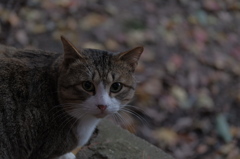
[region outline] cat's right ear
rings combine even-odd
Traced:
[[[137,47],[128,51],[120,53],[118,56],[119,59],[126,62],[132,67],[132,71],[134,71],[138,63],[138,61],[144,49],[142,46],[138,46],[140,47]]]
[[[67,67],[68,66],[77,59],[82,58],[84,57],[82,56],[80,51],[78,51],[74,45],[65,38],[66,37],[61,36],[61,40],[63,45],[64,51],[64,56],[63,65]]]

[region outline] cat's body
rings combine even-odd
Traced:
[[[35,159],[43,159],[50,154],[51,151],[55,149],[54,147],[58,146],[59,152],[66,150],[66,152],[72,150],[77,143],[71,144],[68,149],[61,140],[62,136],[68,133],[67,126],[70,129],[71,124],[66,122],[65,129],[60,129],[58,134],[54,132],[58,129],[57,122],[61,122],[62,118],[58,117],[62,108],[55,106],[59,105],[57,94],[57,82],[55,78],[56,74],[55,70],[50,68],[52,64],[60,54],[48,53],[43,51],[23,50],[18,51],[14,49],[8,48],[9,50],[0,53],[0,111],[0,158],[13,158],[11,159],[19,158],[23,159],[29,157]],[[1,46],[1,50],[3,50],[5,46]],[[39,153],[38,155],[39,149],[44,149]],[[62,115],[63,119],[65,116],[63,113]],[[52,120],[56,114],[55,120]],[[48,141],[44,141],[46,137]],[[48,155],[43,153],[48,152]]]
[[[0,45],[0,159],[46,159],[57,158],[71,151],[78,146],[83,146],[89,139],[96,126],[101,119],[106,116],[117,112],[126,104],[130,101],[133,96],[135,86],[135,82],[132,75],[142,51],[141,47],[119,54],[113,54],[106,51],[87,49],[79,51],[62,37],[64,48],[64,54],[48,52],[37,50],[19,50]]]

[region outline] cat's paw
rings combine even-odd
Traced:
[[[73,153],[69,152],[71,153],[67,153],[57,158],[58,159],[76,159],[76,157]]]

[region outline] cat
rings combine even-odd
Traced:
[[[94,49],[78,49],[70,42],[62,36],[61,39],[63,46],[64,54],[58,53],[48,52],[40,50],[32,50],[18,49],[11,47],[0,45],[0,159],[74,159],[75,155],[71,151],[86,144],[91,136],[96,126],[102,118],[117,113],[133,98],[136,86],[136,82],[133,74],[143,51],[143,47],[137,47],[128,51],[116,53]]]

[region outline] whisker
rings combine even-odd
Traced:
[[[129,108],[127,107],[132,108],[133,108],[140,111],[144,111],[144,109],[140,107],[132,105],[126,105],[123,107],[127,108],[125,107]]]
[[[53,106],[48,112],[48,113],[52,113],[50,112],[57,108],[62,108],[60,107],[67,106],[72,105],[72,106],[77,104],[75,103],[63,103],[65,104],[61,104]]]
[[[78,110],[84,110],[86,109],[79,104],[73,103],[63,103],[65,104],[61,104],[57,105],[50,109],[48,113],[51,113],[51,111],[55,111],[53,110],[59,108],[59,110],[58,110],[51,115],[54,116],[59,113],[59,112],[64,111],[63,108],[63,107],[70,110],[73,109],[75,109],[77,106]]]
[[[67,115],[69,114],[64,114],[66,115],[62,117],[66,119],[63,119],[62,123],[58,126],[58,127],[61,132],[66,125],[67,127],[67,124],[73,120],[74,120],[76,119],[70,116]]]
[[[113,114],[112,114],[108,117],[112,118],[112,121],[117,125],[118,125],[122,122],[119,121],[119,119],[115,113]]]
[[[74,115],[74,112],[76,114],[76,109],[72,109],[74,110],[68,110],[68,112],[66,112],[63,110],[59,112],[61,113],[56,116],[53,116],[55,117],[51,120],[57,120],[61,117],[62,118],[66,118],[64,119],[63,120],[60,126],[59,127],[60,131],[61,130],[67,125],[68,125],[69,122],[76,120],[77,120],[79,119],[72,116],[73,115]],[[78,109],[77,109],[78,112],[80,110]],[[71,113],[72,115],[70,115]]]
[[[82,118],[86,115],[86,113],[82,115],[78,118],[75,118],[75,120],[71,125],[68,132],[67,131],[67,136],[68,136],[70,132],[76,123]],[[80,113],[74,112],[78,115]]]
[[[60,116],[61,118],[63,114],[64,115],[66,116],[67,112],[62,109],[64,108],[58,107],[59,109],[52,114],[50,114],[53,118],[51,120],[52,123],[53,121],[59,119]],[[50,110],[52,111],[55,109]],[[52,112],[47,112],[50,113]],[[56,106],[55,108],[57,108]]]
[[[127,125],[127,129],[131,132],[135,132],[135,128],[134,128],[132,123],[131,123],[127,120],[120,115],[122,114],[116,113],[117,117],[120,117],[118,118],[122,121],[123,125]]]
[[[133,111],[133,110],[126,108],[122,108],[120,111],[126,112],[133,115],[133,116],[137,117],[139,121],[143,124],[148,126],[149,128],[150,126],[150,125],[148,121],[144,118],[139,115],[138,113]]]
[[[114,114],[116,116],[117,122],[118,120],[120,124],[125,124],[120,114],[118,112]]]

